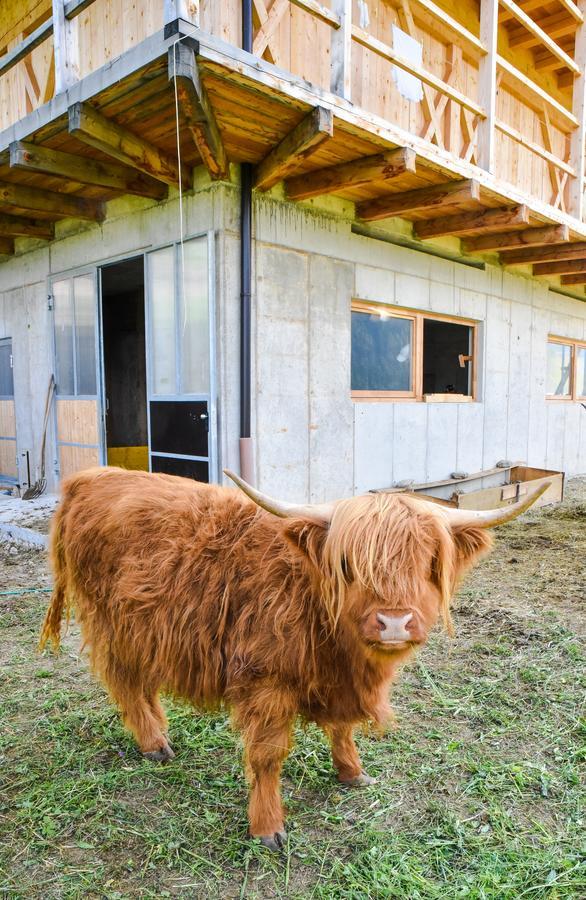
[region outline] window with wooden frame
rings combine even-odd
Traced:
[[[549,335],[547,346],[547,359],[546,392],[547,399],[573,401],[586,399],[586,342]]]
[[[354,400],[414,400],[428,402],[468,402],[476,399],[476,373],[477,321],[415,311],[360,301],[353,301],[351,309],[351,393]]]

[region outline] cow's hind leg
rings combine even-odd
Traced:
[[[333,761],[340,781],[349,786],[365,786],[375,783],[375,779],[370,776],[363,770],[362,765],[353,737],[353,729],[351,725],[342,724],[327,728],[326,732],[330,740]]]
[[[251,837],[258,837],[265,846],[272,850],[281,850],[287,837],[284,825],[284,814],[280,792],[280,777],[282,765],[290,750],[293,717],[289,712],[279,708],[273,696],[267,703],[255,705],[251,708],[236,710],[236,720],[243,732],[246,770],[250,784],[249,815],[249,828]]]
[[[165,732],[166,728],[166,718],[158,700],[157,691],[141,681],[137,673],[133,673],[110,658],[102,672],[102,676],[113,699],[120,709],[124,725],[132,732],[143,755],[150,760],[163,763],[174,758],[174,753],[168,742]]]

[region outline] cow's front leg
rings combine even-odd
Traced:
[[[280,775],[283,762],[290,751],[293,716],[278,710],[272,697],[273,703],[255,704],[253,710],[237,711],[237,720],[244,737],[246,773],[250,784],[249,815],[249,829],[251,837],[258,837],[265,846],[272,850],[280,850],[284,845],[287,837],[284,825],[284,814],[280,791]]]
[[[375,779],[370,776],[363,770],[362,765],[353,737],[353,726],[344,724],[329,727],[325,730],[330,740],[333,762],[338,774],[338,779],[343,783],[349,786],[365,786],[375,783]]]

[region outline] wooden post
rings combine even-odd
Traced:
[[[180,19],[190,22],[199,27],[199,0],[164,0],[164,24]]]
[[[584,191],[585,187],[584,172],[586,145],[585,131],[586,127],[586,24],[583,20],[576,26],[574,58],[580,69],[581,74],[575,78],[573,88],[573,99],[572,112],[578,121],[578,125],[573,132],[570,139],[570,163],[576,175],[569,180],[569,212],[581,222],[584,216]],[[578,7],[584,18],[586,18],[586,0],[578,0]]]
[[[79,48],[77,38],[77,21],[65,18],[65,0],[52,0],[53,20],[53,32],[55,71],[55,95],[65,91],[79,80]]]
[[[351,78],[352,74],[351,61],[352,33],[352,0],[332,0],[332,11],[338,15],[340,20],[340,26],[333,31],[331,39],[331,91],[347,100],[351,100]]]
[[[481,0],[480,7],[480,39],[487,53],[481,57],[479,65],[479,102],[486,114],[486,118],[480,121],[477,127],[477,164],[489,172],[494,174],[495,162],[495,138],[496,90],[497,34],[498,26],[498,0]]]

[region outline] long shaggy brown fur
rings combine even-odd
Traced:
[[[364,637],[364,619],[378,609],[416,609],[428,632],[440,614],[450,628],[449,601],[460,574],[491,544],[485,532],[473,527],[455,533],[431,505],[404,495],[369,495],[338,503],[329,529],[301,519],[281,520],[261,510],[237,491],[167,476],[103,468],[78,473],[64,482],[51,533],[51,559],[56,583],[39,643],[59,645],[61,616],[74,605],[93,669],[108,689],[144,753],[164,761],[173,755],[167,739],[167,724],[157,695],[162,689],[205,709],[227,704],[244,736],[251,788],[250,833],[274,839],[284,831],[278,783],[280,766],[288,751],[295,716],[319,723],[330,736],[335,763],[342,781],[359,781],[363,771],[351,735],[355,725],[368,720],[381,725],[389,715],[388,686],[397,668],[414,649],[411,645],[390,650]]]

